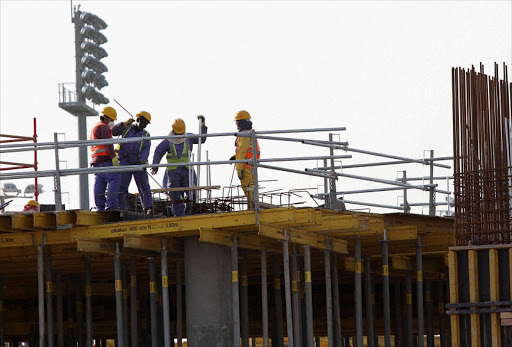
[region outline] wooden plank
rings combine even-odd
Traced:
[[[458,286],[458,282],[457,259],[457,253],[454,251],[449,251],[448,257],[449,263],[449,285],[450,299],[450,303],[459,303]],[[457,315],[450,315],[451,327],[451,331],[452,347],[461,347],[460,341],[459,316]]]
[[[506,319],[501,319],[501,326],[512,326],[512,318],[504,318]]]
[[[238,246],[245,249],[260,250],[267,249],[267,251],[275,253],[282,253],[282,246],[280,243],[270,239],[256,235],[239,234],[237,237],[238,241]],[[201,228],[200,231],[200,241],[212,243],[227,246],[233,246],[233,238],[234,232],[221,230]]]
[[[500,319],[507,319],[512,318],[512,312],[501,312],[500,315]]]
[[[469,290],[470,302],[479,302],[478,289],[478,255],[476,250],[469,250],[468,253],[469,284]],[[472,346],[476,347],[480,347],[480,321],[479,314],[470,314],[471,334],[471,342]]]
[[[183,253],[183,248],[181,240],[178,240],[174,238],[166,238],[150,236],[144,236],[124,235],[124,247],[159,252],[163,250],[163,244],[165,243],[167,251],[171,253]]]
[[[401,226],[397,227],[390,227],[386,229],[387,238],[389,241],[406,240],[412,240],[417,239],[417,227],[415,226]]]
[[[407,257],[393,257],[391,258],[392,264],[392,268],[396,270],[407,270]]]
[[[499,301],[499,272],[498,253],[498,249],[489,249],[489,266],[490,288],[490,301]],[[499,316],[498,313],[491,313],[491,338],[492,346],[501,346],[501,336]],[[492,308],[496,308],[493,305]]]
[[[348,242],[340,239],[328,238],[324,236],[294,228],[286,228],[289,241],[298,244],[305,245],[309,245],[312,247],[325,250],[329,250],[343,254],[348,254]],[[280,227],[276,227],[270,224],[260,223],[258,235],[281,240],[285,240],[285,229]]]
[[[115,242],[108,240],[104,240],[82,239],[77,239],[77,250],[81,252],[103,253],[104,254],[114,254],[116,251]]]

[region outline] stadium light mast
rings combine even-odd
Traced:
[[[73,13],[72,18],[75,28],[75,48],[76,74],[75,93],[67,82],[59,84],[59,107],[77,117],[78,123],[78,134],[79,140],[87,140],[87,117],[99,116],[93,105],[108,104],[110,100],[98,91],[109,85],[103,74],[109,70],[100,60],[109,55],[101,45],[105,44],[108,40],[100,31],[106,29],[108,25],[100,18],[92,13],[82,12],[79,9]],[[80,209],[89,210],[89,192],[88,175],[79,175]],[[79,147],[79,168],[88,168],[88,156],[87,147]]]

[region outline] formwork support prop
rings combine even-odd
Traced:
[[[373,322],[372,293],[372,288],[371,267],[370,258],[367,254],[364,257],[365,287],[365,291],[366,311],[367,333],[368,338],[367,339],[368,347],[375,347],[375,334]]]
[[[149,260],[149,266],[150,296],[150,300],[151,332],[151,347],[159,347],[158,328],[158,313],[157,294],[156,271],[156,267],[155,260],[152,256]]]
[[[261,250],[261,280],[262,304],[261,302],[262,308],[262,321],[263,347],[269,347],[268,326],[268,297],[267,274],[267,255],[266,257],[267,252],[265,248]]]
[[[307,336],[307,343],[304,345],[307,347],[313,347],[314,338],[313,323],[313,316],[312,293],[311,270],[311,263],[310,246],[308,245],[304,247],[304,263],[305,271],[306,305],[306,314]]]
[[[46,267],[46,304],[48,339],[48,347],[54,347],[54,333],[53,322],[54,324],[53,315],[53,284],[52,280],[53,276],[52,271],[51,250],[50,246],[47,246]]]
[[[240,347],[240,319],[239,302],[238,267],[238,243],[236,233],[233,237],[233,245],[231,248],[232,274],[232,282],[233,318],[233,331],[234,347]]]
[[[341,330],[341,318],[340,311],[339,288],[338,277],[337,256],[335,252],[331,252],[331,262],[332,280],[333,302],[334,329],[333,334],[334,332],[334,346],[338,347],[342,347]]]
[[[362,310],[362,281],[361,274],[362,270],[361,265],[361,241],[360,237],[356,237],[355,242],[355,293],[356,329],[356,347],[363,347],[363,339]]]
[[[85,286],[86,308],[86,347],[93,347],[92,321],[92,300],[91,277],[91,260],[88,255],[85,259]]]
[[[287,239],[286,230],[285,231],[285,239],[283,242],[283,259],[284,271],[285,293],[285,301],[286,309],[287,325],[288,345],[294,347],[293,321],[291,293],[290,282],[290,265],[289,248],[289,244]]]
[[[123,312],[123,307],[122,296],[123,294],[121,270],[121,256],[119,248],[119,243],[116,243],[116,252],[114,256],[114,266],[115,284],[116,306],[116,313],[117,335],[117,346],[121,347],[125,347],[123,328],[123,319],[124,321]]]
[[[130,329],[131,333],[131,347],[138,347],[139,340],[138,335],[138,323],[139,319],[138,314],[138,308],[137,301],[138,303],[137,288],[136,260],[136,256],[132,256],[130,259],[130,313],[131,325]]]
[[[385,228],[383,232],[382,247],[382,272],[383,294],[384,329],[385,335],[385,347],[391,347],[391,330],[390,323],[391,319],[390,312],[390,302],[389,279],[389,269],[388,246],[387,231]]]
[[[163,321],[164,343],[164,347],[171,347],[170,321],[169,303],[168,272],[167,253],[166,244],[166,240],[162,240],[161,263],[162,288],[163,312]]]
[[[241,327],[242,343],[242,347],[249,347],[249,331],[248,302],[248,259],[247,250],[242,250],[241,253],[242,257],[241,270],[240,282],[241,288],[240,292],[241,306]]]
[[[44,314],[45,316],[44,303],[45,302],[44,295],[45,292],[44,287],[44,250],[43,245],[37,245],[38,261],[38,305],[39,327],[39,347],[45,347],[45,319]]]
[[[422,254],[421,235],[418,235],[418,244],[416,248],[416,256],[417,282],[417,321],[418,329],[417,327],[418,335],[418,347],[424,347],[424,325],[423,310],[424,306],[423,297],[423,268],[422,263],[423,261]]]

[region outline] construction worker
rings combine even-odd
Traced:
[[[181,138],[172,137],[162,141],[156,148],[153,159],[153,164],[159,164],[161,159],[166,152],[167,163],[185,163],[190,162],[190,155],[192,151],[193,145],[199,143],[199,137]],[[167,188],[185,187],[189,187],[189,174],[195,175],[191,166],[179,166],[171,166],[167,167],[168,183]],[[172,206],[173,216],[182,216],[189,213],[190,207],[190,203],[184,204],[175,202],[180,200],[192,200],[192,195],[190,191],[169,192],[171,198],[175,203]],[[186,131],[186,124],[182,119],[178,118],[173,122],[171,131],[168,136],[183,135]],[[207,129],[204,116],[199,116],[202,122],[201,134],[207,134]],[[151,172],[154,176],[158,171],[158,167],[153,167]],[[201,143],[206,142],[206,137],[201,137]],[[183,210],[185,204],[185,212]]]
[[[39,212],[39,204],[37,201],[33,200],[29,200],[24,207],[24,208],[22,211],[22,212],[27,213],[32,213]]]
[[[141,171],[125,172],[121,172],[120,187],[120,193],[118,204],[121,209],[127,208],[128,190],[133,175],[142,201],[143,210],[148,214],[152,214],[153,210],[153,200],[146,170]],[[128,165],[140,165],[147,164],[151,145],[150,140],[144,140],[139,142],[121,143],[118,154],[119,162],[119,166]],[[149,137],[150,135],[145,129],[151,120],[151,115],[145,111],[141,111],[136,116],[136,122],[131,118],[122,123],[118,123],[112,130],[113,135],[117,136],[120,135],[124,138],[139,137]]]
[[[253,189],[254,185],[253,166],[248,163],[236,163],[235,168],[239,177],[243,191],[248,201],[248,210],[252,209],[253,205]],[[255,153],[258,160],[260,157],[260,149],[257,139],[255,145],[251,137],[237,137],[235,144],[236,148],[236,154],[229,159],[234,160],[252,159]],[[251,116],[247,111],[241,110],[236,115],[234,119],[236,121],[236,125],[239,132],[250,132],[252,128]]]
[[[120,188],[120,173],[108,172],[95,174],[94,193],[95,204],[98,211],[118,209],[118,199]],[[117,113],[114,108],[107,106],[101,111],[100,120],[93,128],[90,134],[90,140],[107,139],[112,139],[112,129],[117,118]],[[108,167],[113,165],[113,160],[117,160],[113,145],[96,145],[91,147],[91,167]],[[104,196],[107,190],[107,197]]]

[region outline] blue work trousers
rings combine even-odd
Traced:
[[[151,189],[149,183],[147,171],[143,170],[144,171],[121,172],[120,186],[119,207],[121,209],[126,209],[128,206],[128,189],[131,182],[132,176],[135,180],[142,203],[143,209],[153,208],[153,201],[151,193]],[[120,160],[120,166],[126,165],[130,165],[127,160]]]
[[[108,172],[110,173],[101,173],[95,174],[94,191],[94,198],[96,207],[98,211],[118,209],[118,200],[120,189],[120,173]],[[112,166],[112,161],[101,163],[102,164],[94,163],[90,165],[95,168],[100,167],[107,167]],[[104,196],[107,191],[107,197]]]
[[[173,215],[177,217],[190,214],[190,203],[182,204],[184,203],[176,203],[182,200],[189,200],[194,199],[190,191],[174,191],[169,193],[172,201],[173,201],[172,208]],[[189,170],[185,167],[182,166],[172,170],[167,170],[168,178],[168,188],[189,187]]]

